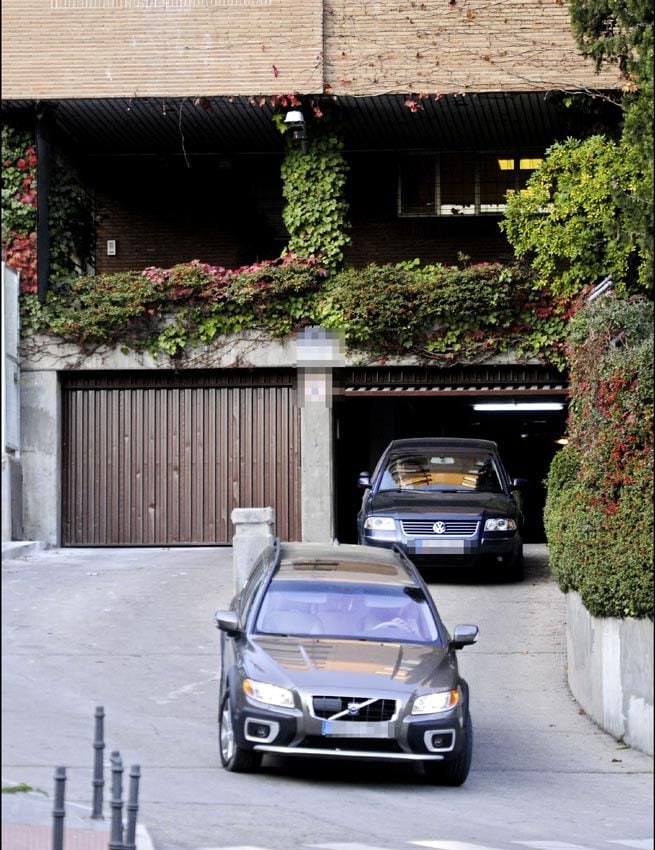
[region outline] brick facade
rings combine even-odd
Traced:
[[[619,83],[611,68],[600,76],[578,55],[570,30],[568,9],[562,0],[415,0],[135,0],[3,0],[2,99],[29,99],[266,94],[294,91],[318,94],[326,84],[336,94],[379,94],[390,92],[524,91],[557,88],[613,87]]]

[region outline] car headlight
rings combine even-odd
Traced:
[[[392,517],[374,516],[369,516],[364,523],[364,528],[368,530],[383,531],[395,531],[395,521]]]
[[[455,707],[459,700],[459,693],[458,689],[452,689],[447,691],[435,692],[422,695],[416,698],[411,712],[413,715],[420,714],[430,714],[442,712],[449,710]]]
[[[517,526],[515,520],[511,518],[499,517],[501,518],[491,518],[486,520],[484,528],[485,531],[499,531],[503,532],[516,530]]]
[[[271,684],[256,681],[248,678],[243,681],[243,689],[247,696],[260,702],[276,706],[292,708],[294,705],[293,693],[289,690],[285,688]]]

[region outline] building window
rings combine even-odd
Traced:
[[[398,187],[398,215],[402,217],[501,214],[505,208],[505,198],[507,190],[517,190],[524,187],[529,176],[543,159],[539,154],[521,151],[494,151],[496,152],[421,154],[406,155],[400,162]]]

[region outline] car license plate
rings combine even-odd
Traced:
[[[334,721],[324,720],[322,723],[322,735],[328,737],[332,736],[336,737],[369,738],[387,738],[391,737],[390,724],[385,722],[372,723],[345,721]]]
[[[465,550],[465,542],[462,540],[431,539],[429,540],[420,540],[416,541],[416,552],[423,552],[437,551],[441,553],[452,554],[463,553]]]

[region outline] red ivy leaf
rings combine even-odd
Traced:
[[[272,67],[274,76],[276,79],[279,75],[279,72],[277,67],[273,63]]]

